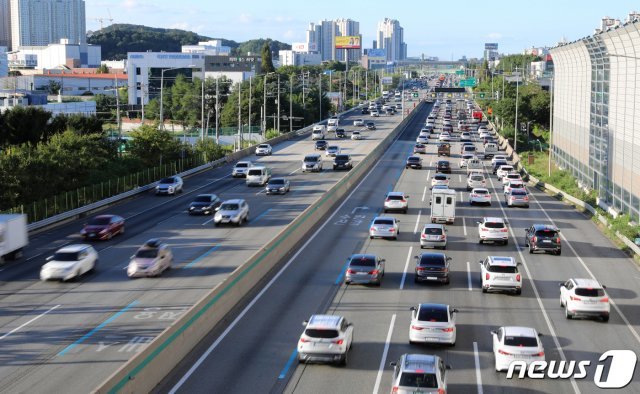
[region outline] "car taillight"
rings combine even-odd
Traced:
[[[420,331],[424,329],[423,327],[417,326],[412,325],[411,328],[411,329],[415,330]]]
[[[369,271],[368,274],[372,275],[376,275],[379,274],[379,270],[376,269],[376,270]]]
[[[447,328],[441,329],[441,331],[446,332],[453,332],[454,329],[451,327]]]
[[[418,268],[417,266],[416,271],[419,271],[420,272],[425,270],[425,268],[419,267]]]
[[[600,302],[607,303],[609,302],[609,298],[607,297],[602,297],[604,298],[600,299]]]
[[[392,387],[391,393],[397,393],[399,391],[399,387],[397,386],[393,386],[395,387]]]
[[[488,231],[488,229],[483,227],[482,229],[481,227],[481,231]]]
[[[573,301],[581,301],[581,298],[573,296],[570,296],[570,300]]]
[[[561,241],[559,237],[558,236],[555,240],[555,242],[559,244]]]
[[[533,242],[537,242],[537,237],[535,236],[533,237],[532,237],[531,241]]]
[[[344,341],[343,339],[339,339],[339,340],[332,341],[334,344],[341,345],[345,342]]]
[[[445,268],[444,267],[443,272],[449,272],[449,268]]]
[[[388,197],[385,201],[386,202],[390,202],[391,201]]]
[[[545,355],[544,352],[541,352],[534,354],[534,356],[543,357]]]
[[[525,196],[523,199],[525,201],[529,201],[529,198]]]
[[[389,231],[391,232],[395,232],[395,228],[390,228]]]
[[[446,235],[441,235],[440,238],[440,240],[446,240]]]
[[[478,197],[478,195],[477,194],[473,194],[472,192],[471,197]]]
[[[516,276],[516,281],[520,282],[521,280],[521,276],[522,275],[518,274]]]
[[[512,355],[512,354],[500,349],[498,351],[499,355],[500,354],[509,356]]]
[[[438,390],[438,394],[446,394],[446,390],[442,388],[439,388]]]
[[[402,200],[400,201],[404,203],[405,203],[408,201],[404,199]]]
[[[349,274],[353,274],[356,272],[350,269],[348,269],[347,272]]]
[[[485,275],[485,280],[489,280],[490,279],[490,275],[491,274],[487,273]]]
[[[370,231],[377,231],[377,228],[373,227],[372,228],[371,226]]]
[[[499,231],[501,232],[506,232],[504,233],[508,232],[508,229],[507,228],[504,228]]]
[[[427,235],[423,233],[421,236],[421,238],[425,239],[426,237],[427,239]]]
[[[304,338],[300,338],[300,342],[303,343],[307,343],[311,342],[311,341]]]

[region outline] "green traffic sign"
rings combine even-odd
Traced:
[[[479,97],[483,99],[484,97],[485,99],[485,93],[479,93]]]
[[[458,70],[454,73],[457,75],[465,75],[465,71],[463,70]]]
[[[420,97],[419,96],[419,94],[417,93],[413,93],[413,97],[416,98]]]

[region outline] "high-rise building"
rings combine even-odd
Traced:
[[[379,49],[385,49],[386,51],[388,62],[395,62],[407,59],[407,46],[404,40],[404,30],[400,25],[399,21],[392,19],[386,18],[378,24],[376,46]]]
[[[359,36],[359,22],[348,19],[338,19],[336,20],[324,20],[317,23],[310,23],[309,28],[306,33],[307,40],[307,44],[311,46],[315,45],[321,55],[322,61],[329,61],[333,60],[344,61],[344,50],[340,49],[336,50],[335,45],[335,36]],[[349,61],[356,62],[360,60],[362,53],[362,49],[349,49]]]
[[[485,43],[484,56],[484,60],[489,61],[487,62],[498,60],[499,58],[498,47],[498,43]]]
[[[85,5],[84,0],[9,0],[9,4],[11,40],[11,50],[17,50],[21,47],[28,46],[46,46],[53,43],[59,43],[61,39],[66,39],[69,44],[76,45],[86,44],[86,28]],[[0,5],[4,1],[0,0]]]
[[[0,0],[0,46],[10,47],[11,43],[10,17],[10,13],[9,11],[10,7],[9,0]]]

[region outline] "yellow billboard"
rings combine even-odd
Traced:
[[[335,49],[361,49],[361,36],[335,36]]]

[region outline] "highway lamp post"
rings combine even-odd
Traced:
[[[280,75],[278,72],[277,87],[277,126],[278,134],[280,134],[280,97]]]
[[[241,150],[242,148],[242,123],[241,102],[241,92],[242,94],[241,86],[241,82],[242,84],[241,80],[238,84],[238,133],[237,131],[238,146],[237,151]]]
[[[293,75],[291,75],[290,78],[290,87],[289,104],[289,108],[290,112],[289,117],[289,127],[290,125],[289,132],[293,131],[293,111],[292,113],[293,108],[292,104],[293,100]]]
[[[252,77],[250,74],[249,79],[249,93],[248,114],[248,120],[249,136],[249,140],[251,144],[252,142],[252,127],[251,123],[252,123],[251,119],[252,115]]]
[[[323,120],[322,119],[322,75],[323,75],[322,71],[320,71],[318,77],[319,75],[319,84],[318,82],[319,88],[318,98],[319,108],[319,121]]]
[[[516,69],[516,73],[518,74],[516,78],[516,93],[515,110],[515,114],[514,135],[514,149],[513,147],[514,152],[517,152],[517,147],[518,125],[518,108],[519,86],[519,79],[520,79],[519,75],[521,75],[517,72],[518,68],[517,66]]]
[[[205,102],[205,86],[204,75],[202,80],[201,87],[201,141],[204,142],[205,136],[205,131],[204,126],[205,126],[204,122]]]
[[[553,105],[554,101],[553,90],[553,77],[551,77],[550,82],[550,134],[549,141],[548,164],[548,176],[551,176],[551,161],[553,152],[552,148],[553,138]]]

